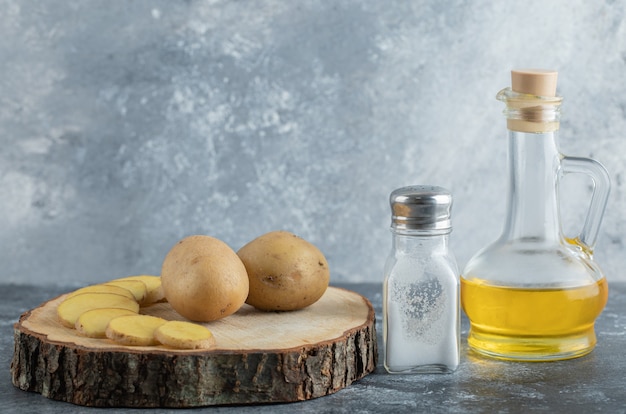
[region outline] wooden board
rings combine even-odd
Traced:
[[[334,393],[373,371],[376,367],[377,351],[374,310],[370,302],[357,293],[330,286],[324,296],[308,308],[291,312],[260,312],[246,304],[235,314],[221,320],[205,324],[214,334],[217,344],[212,350],[175,350],[160,346],[146,347],[128,347],[118,345],[106,339],[93,339],[80,336],[75,330],[63,327],[57,320],[56,307],[62,300],[61,296],[23,314],[14,327],[15,344],[11,370],[13,384],[20,389],[37,392],[49,398],[86,406],[109,407],[187,407],[230,404],[247,404],[301,401]],[[159,316],[169,320],[185,320],[165,302],[141,309],[141,313]]]

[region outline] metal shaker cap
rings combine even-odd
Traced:
[[[390,196],[390,202],[392,214],[392,228],[403,230],[451,230],[451,219],[452,196],[449,191],[442,187],[429,185],[417,185],[399,188],[393,191]]]

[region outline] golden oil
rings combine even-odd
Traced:
[[[510,360],[545,361],[575,358],[591,352],[596,343],[594,322],[606,305],[608,294],[608,286],[605,278],[581,287],[558,289],[529,289],[510,287],[494,286],[480,280],[466,280],[461,277],[461,300],[463,308],[470,321],[470,331],[468,335],[468,345],[476,352],[496,358]]]

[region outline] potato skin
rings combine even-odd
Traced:
[[[173,309],[183,316],[193,321],[204,322],[216,320],[232,314],[238,310],[243,305],[248,294],[249,284],[247,273],[243,264],[235,252],[225,243],[218,239],[209,236],[195,235],[184,238],[173,247],[166,256],[162,265],[161,274],[161,281],[166,300],[170,303]]]
[[[249,279],[249,293],[246,302],[258,309],[268,311],[287,311],[300,309],[308,306],[320,299],[327,289],[330,279],[329,267],[326,259],[320,250],[314,245],[290,232],[284,231],[274,231],[265,234],[253,240],[241,248],[237,253],[246,267]]]

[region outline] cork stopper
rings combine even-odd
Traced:
[[[511,71],[512,90],[518,93],[547,97],[552,97],[556,96],[556,89],[558,72],[556,71],[540,69],[522,69]]]

